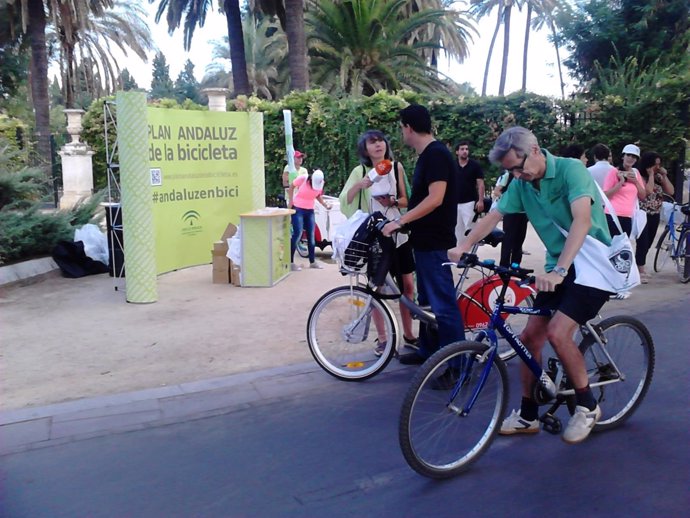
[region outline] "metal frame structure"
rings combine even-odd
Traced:
[[[103,106],[105,151],[107,170],[107,192],[106,217],[108,224],[107,230],[109,243],[111,276],[115,279],[120,279],[124,277],[125,271],[123,230],[121,208],[121,191],[119,173],[117,128],[116,123],[115,102],[105,100]],[[122,252],[122,260],[120,265],[116,265],[115,254],[118,250]],[[109,138],[112,133],[116,136],[111,149]],[[118,291],[118,285],[114,289]]]

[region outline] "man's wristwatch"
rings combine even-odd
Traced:
[[[564,278],[567,276],[568,272],[569,271],[565,268],[559,266],[555,266],[552,271],[557,274]]]

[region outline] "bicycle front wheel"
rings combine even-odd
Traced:
[[[682,283],[686,283],[690,281],[690,265],[686,260],[686,255],[688,243],[688,231],[683,231],[680,236],[676,251],[675,258],[676,265],[679,278]]]
[[[399,424],[399,441],[403,455],[410,466],[421,475],[437,479],[449,478],[465,470],[486,451],[495,437],[504,416],[508,393],[508,379],[505,365],[496,354],[491,365],[487,364],[486,352],[489,346],[478,342],[458,342],[444,347],[429,358],[418,370],[404,399]],[[486,375],[485,382],[481,382],[484,371]]]
[[[631,317],[619,315],[604,320],[596,326],[604,344],[603,348],[591,335],[585,337],[579,347],[584,357],[590,385],[594,395],[602,410],[602,418],[595,426],[593,431],[607,430],[618,426],[631,416],[645,397],[653,376],[655,361],[654,345],[649,330],[639,321]]]
[[[342,286],[331,290],[322,296],[313,307],[307,320],[307,340],[310,351],[316,362],[327,372],[337,378],[346,381],[358,381],[372,377],[385,368],[395,354],[397,341],[397,333],[396,322],[388,306],[360,287]],[[377,321],[385,338],[385,347],[377,348],[381,342],[377,342]]]
[[[666,228],[660,237],[657,243],[654,261],[654,271],[658,273],[664,268],[672,254],[673,250],[673,243],[668,228]]]

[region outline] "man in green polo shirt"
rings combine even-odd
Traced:
[[[556,157],[540,147],[534,134],[522,127],[513,127],[500,134],[489,155],[491,161],[498,164],[513,175],[514,179],[498,203],[496,209],[480,220],[461,245],[448,251],[449,258],[456,262],[499,223],[505,214],[525,212],[546,248],[545,274],[535,276],[538,293],[533,307],[554,310],[552,317],[530,316],[521,338],[537,362],[541,362],[541,352],[548,337],[575,388],[577,403],[576,409],[563,434],[563,440],[572,444],[584,441],[602,414],[589,386],[584,360],[573,339],[577,327],[595,317],[610,295],[608,292],[576,284],[573,262],[587,234],[608,245],[611,240],[598,191],[590,174],[579,160]],[[537,381],[525,364],[521,364],[522,398],[520,412],[514,411],[503,422],[500,433],[504,435],[523,433],[531,434],[539,432],[538,405],[532,398],[532,388]],[[554,222],[569,232],[567,238],[559,231]]]

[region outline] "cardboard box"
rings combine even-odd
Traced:
[[[230,223],[227,227],[220,240],[213,243],[213,249],[211,250],[212,260],[212,283],[225,284],[231,283],[239,286],[239,267],[233,264],[231,260],[227,257],[228,247],[227,240],[236,234],[237,228],[234,224]],[[233,265],[237,271],[236,275],[237,279],[237,285],[232,280]]]

